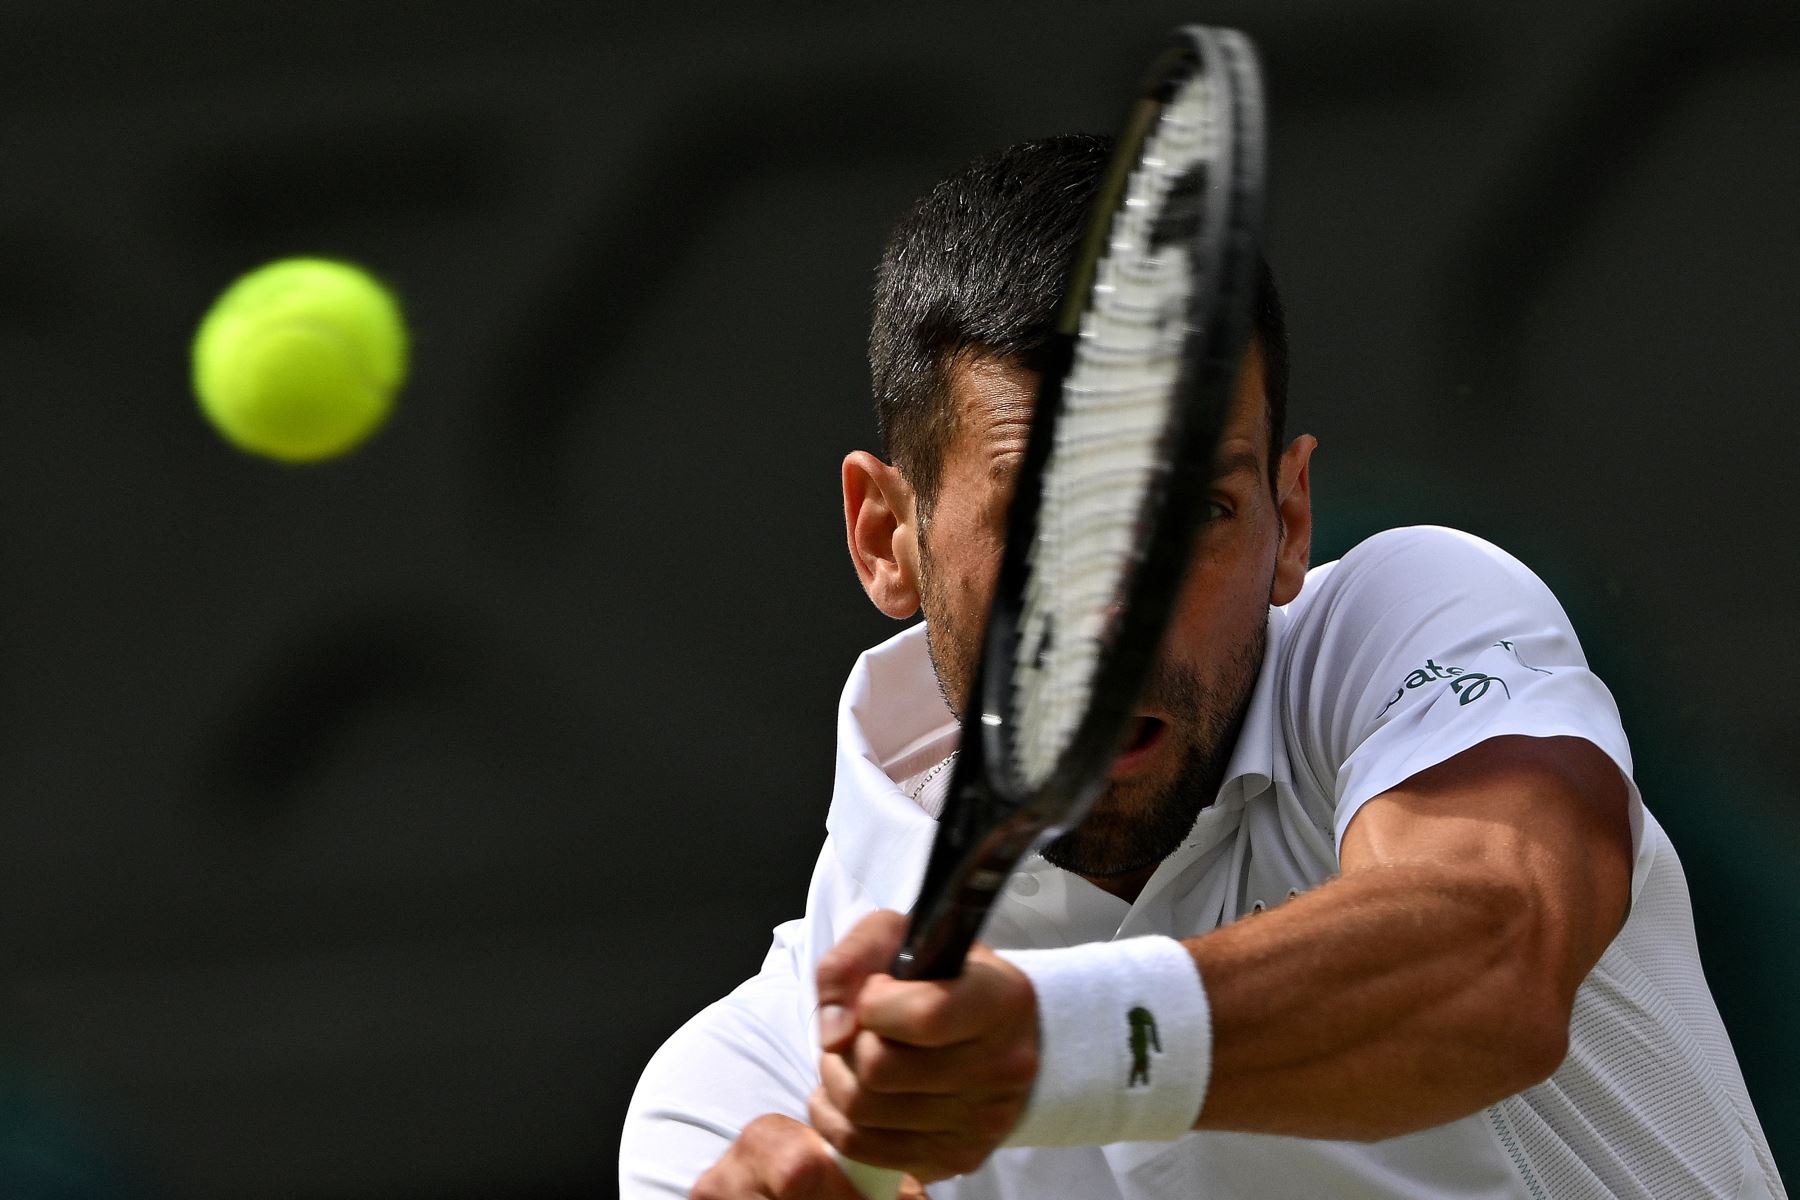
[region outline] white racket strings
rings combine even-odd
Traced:
[[[1194,218],[1169,220],[1171,204],[1196,204],[1178,190],[1205,178],[1222,149],[1211,79],[1195,74],[1179,86],[1147,138],[1112,224],[1063,388],[1063,406],[1043,480],[1036,535],[1029,555],[1013,675],[1012,767],[1019,782],[1032,789],[1044,785],[1075,736],[1088,703],[1114,618],[1143,542],[1145,511],[1166,463],[1166,434],[1174,418],[1196,266],[1189,242]],[[1189,232],[1178,240],[1165,240],[1170,225]]]

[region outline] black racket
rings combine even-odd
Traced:
[[[954,977],[1008,874],[1029,850],[1077,825],[1105,787],[1108,770],[1122,749],[1206,510],[1216,450],[1252,324],[1264,195],[1264,115],[1260,72],[1250,39],[1233,30],[1191,26],[1180,29],[1153,67],[1125,126],[1094,203],[1088,231],[1072,268],[1008,521],[1006,543],[952,780],[907,936],[891,970],[901,980]],[[871,1200],[896,1195],[899,1173],[844,1161],[845,1170]]]

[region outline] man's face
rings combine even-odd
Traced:
[[[1268,605],[1287,602],[1298,585],[1276,586],[1278,553],[1283,547],[1283,520],[1271,487],[1260,354],[1250,353],[1227,423],[1209,496],[1211,507],[1139,709],[1127,751],[1116,761],[1107,789],[1080,827],[1046,846],[1045,858],[1068,870],[1097,879],[1146,872],[1181,843],[1201,809],[1215,799],[1263,657]],[[919,530],[920,592],[934,668],[947,701],[959,716],[966,710],[1004,540],[1004,527],[1015,476],[1023,459],[1037,380],[1033,373],[994,358],[964,358],[950,370],[951,396],[959,419],[946,447],[936,502]],[[1304,466],[1311,439],[1299,439],[1283,460],[1281,475],[1298,477],[1304,503]]]

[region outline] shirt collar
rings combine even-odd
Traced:
[[[1288,616],[1284,608],[1270,608],[1267,621],[1265,650],[1239,735],[1225,773],[1221,802],[1235,789],[1245,798],[1255,795],[1277,781],[1288,782],[1282,756],[1277,755],[1276,686],[1277,663],[1281,656]]]
[[[875,904],[904,912],[915,897],[937,823],[900,790],[897,782],[922,769],[933,755],[939,759],[954,749],[959,727],[940,694],[930,660],[923,623],[916,624],[864,653],[853,668],[840,700],[834,795],[826,823],[837,858]]]

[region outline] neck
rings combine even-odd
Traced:
[[[1134,903],[1154,873],[1158,864],[1153,865],[1127,874],[1104,876],[1080,876],[1102,890],[1114,895],[1129,904]]]

